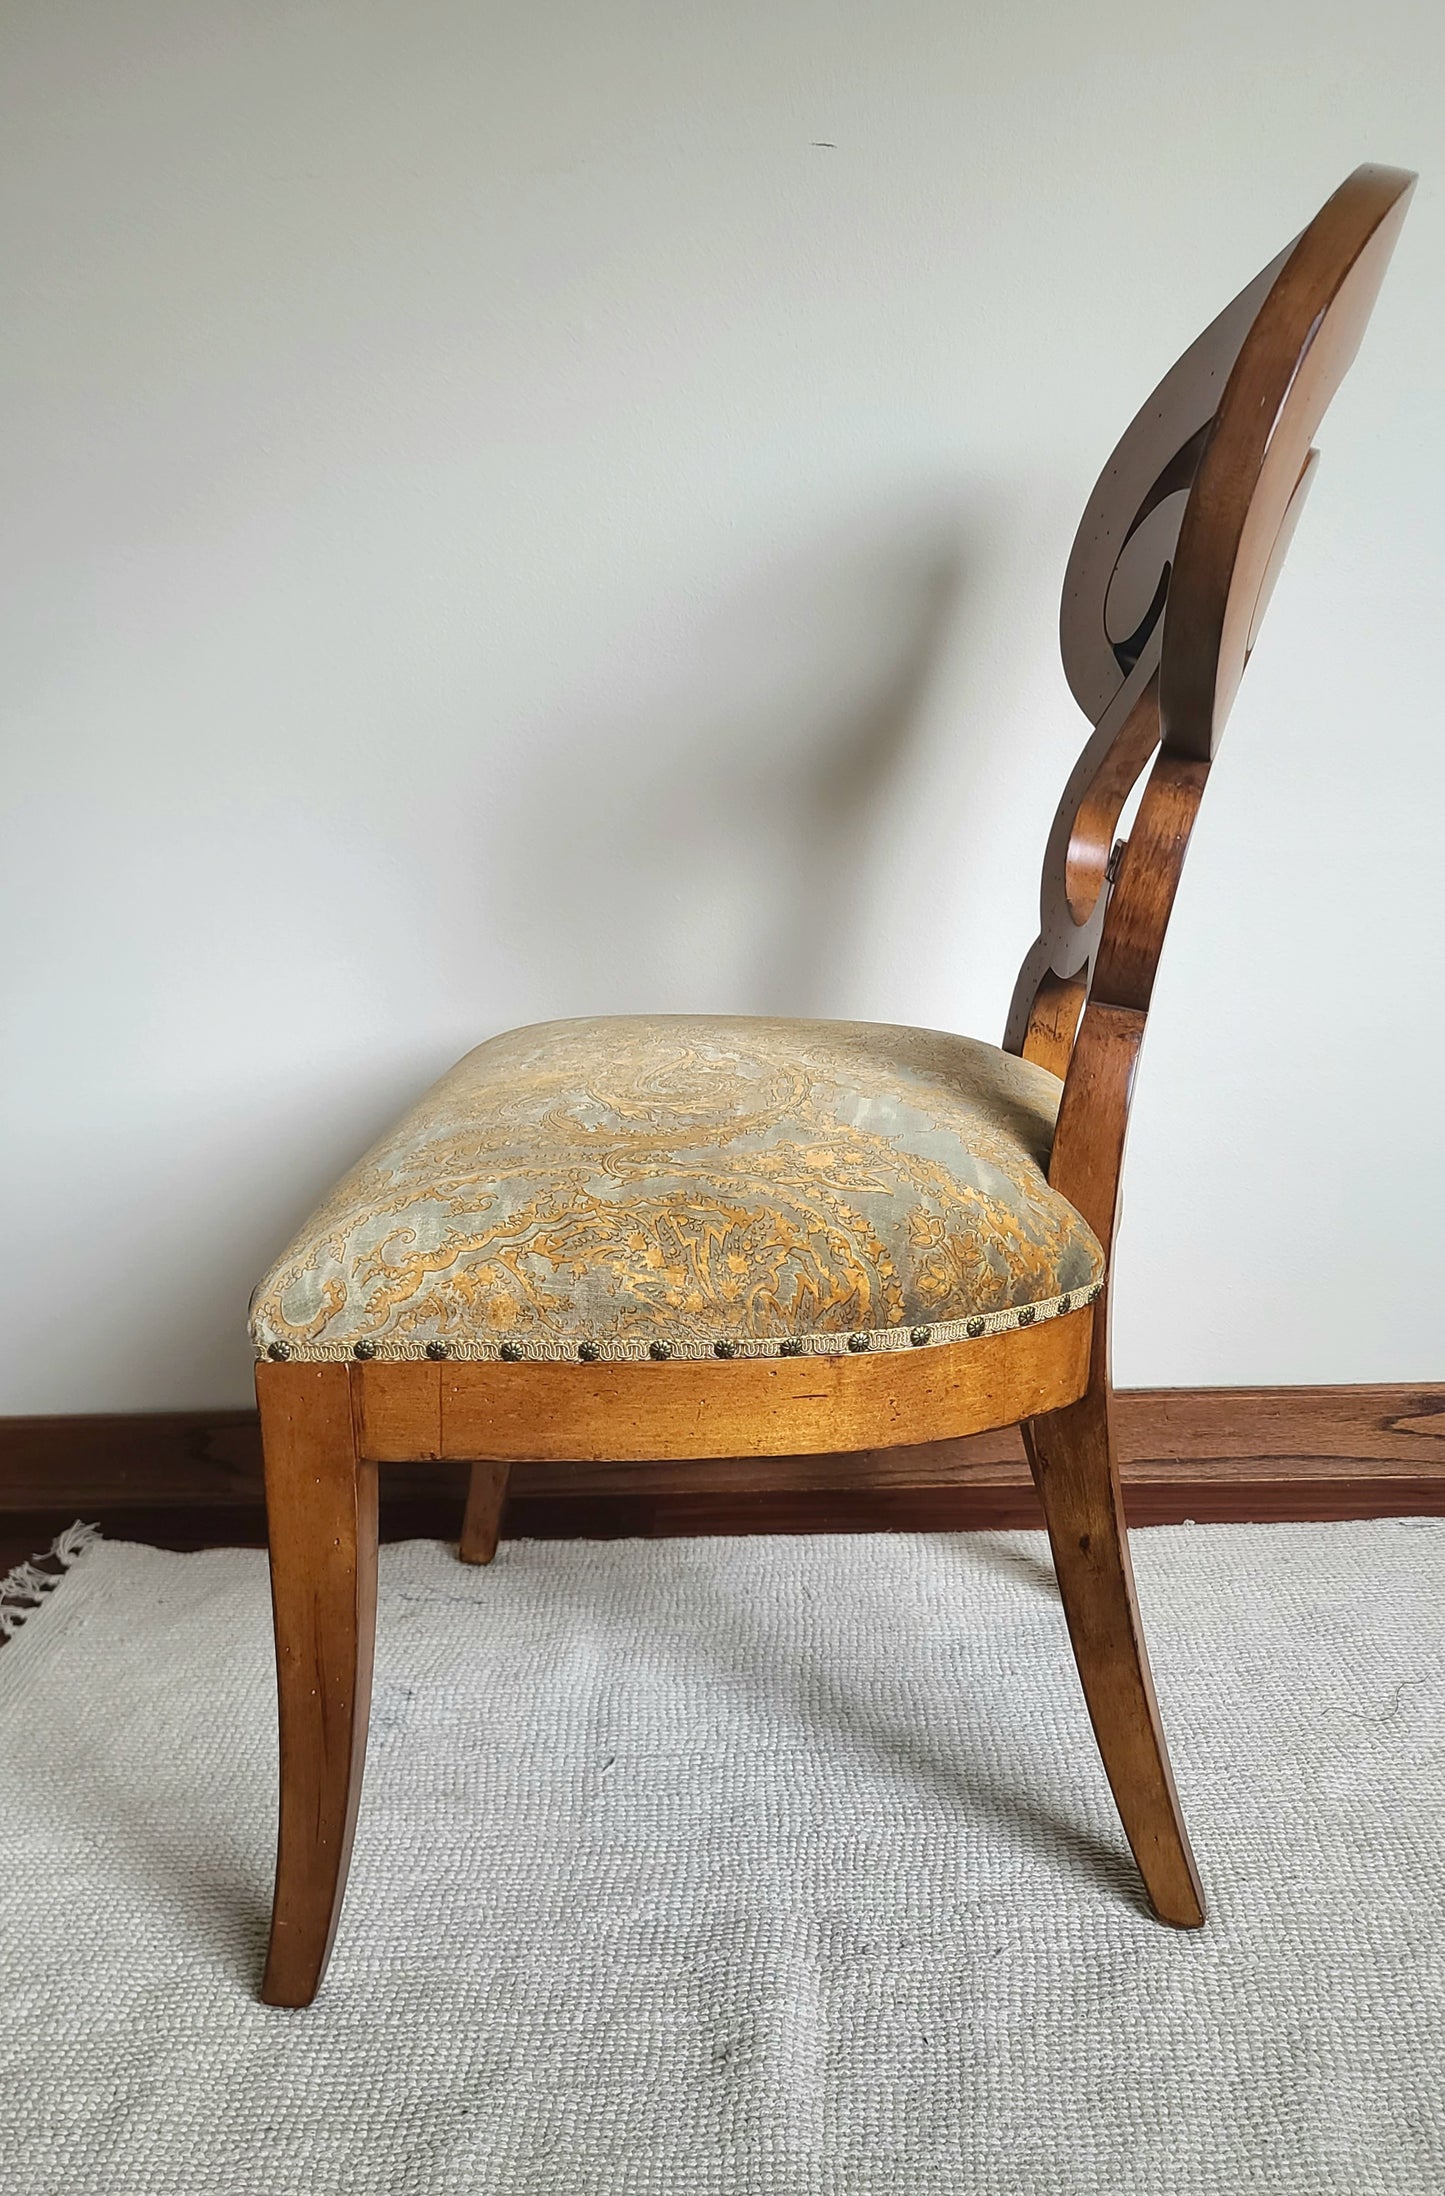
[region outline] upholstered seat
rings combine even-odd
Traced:
[[[1045,1319],[1091,1300],[1103,1281],[1104,1257],[1090,1228],[1044,1177],[1062,1084],[1043,1068],[968,1038],[895,1026],[738,1018],[667,1016],[557,1022],[509,1033],[471,1051],[344,1177],[261,1284],[251,1308],[254,1344],[275,1359],[720,1357],[929,1346]]]

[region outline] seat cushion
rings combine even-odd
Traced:
[[[1097,1295],[1105,1261],[1093,1232],[1044,1177],[1062,1083],[1045,1070],[969,1038],[887,1025],[722,1017],[667,1016],[566,1021],[524,1028],[484,1043],[455,1066],[343,1178],[263,1281],[252,1303],[252,1340],[273,1358],[635,1358],[787,1354],[948,1343],[1059,1314]]]

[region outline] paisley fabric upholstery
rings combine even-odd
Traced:
[[[1099,1292],[1104,1255],[1085,1221],[1044,1179],[1061,1084],[1044,1070],[969,1038],[883,1025],[735,1018],[669,1016],[557,1022],[501,1035],[465,1056],[344,1177],[262,1282],[251,1307],[254,1345],[275,1358],[603,1358],[732,1356],[925,1345],[971,1337],[1070,1310]]]

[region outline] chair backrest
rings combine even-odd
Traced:
[[[1045,851],[1040,934],[1020,973],[1004,1043],[1066,1078],[1050,1178],[1087,1216],[1107,1248],[1112,1233],[1133,1066],[1192,823],[1216,747],[1316,465],[1311,436],[1355,355],[1416,180],[1405,171],[1365,165],[1348,177],[1298,238],[1226,308],[1159,384],[1117,445],[1089,500],[1066,571],[1060,638],[1067,681],[1095,728],[1069,780]],[[1113,844],[1121,811],[1154,757],[1127,844]]]

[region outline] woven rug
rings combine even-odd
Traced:
[[[559,2196],[850,2196],[1083,2191],[1144,2196],[1439,2196],[1445,2182],[1445,1521],[1147,1531],[1134,1542],[1177,1769],[1213,1907],[1205,1932],[1175,1934],[1146,1917],[1083,1715],[1042,1537],[1023,1534],[507,1545],[487,1572],[428,1542],[385,1549],[370,1763],[350,1895],[328,1986],[312,2012],[280,2013],[256,2003],[270,1884],[275,1737],[265,1559],[252,1551],[181,1556],[105,1541],[86,1548],[0,1651],[3,2187],[16,2196],[244,2196],[517,2191]]]

